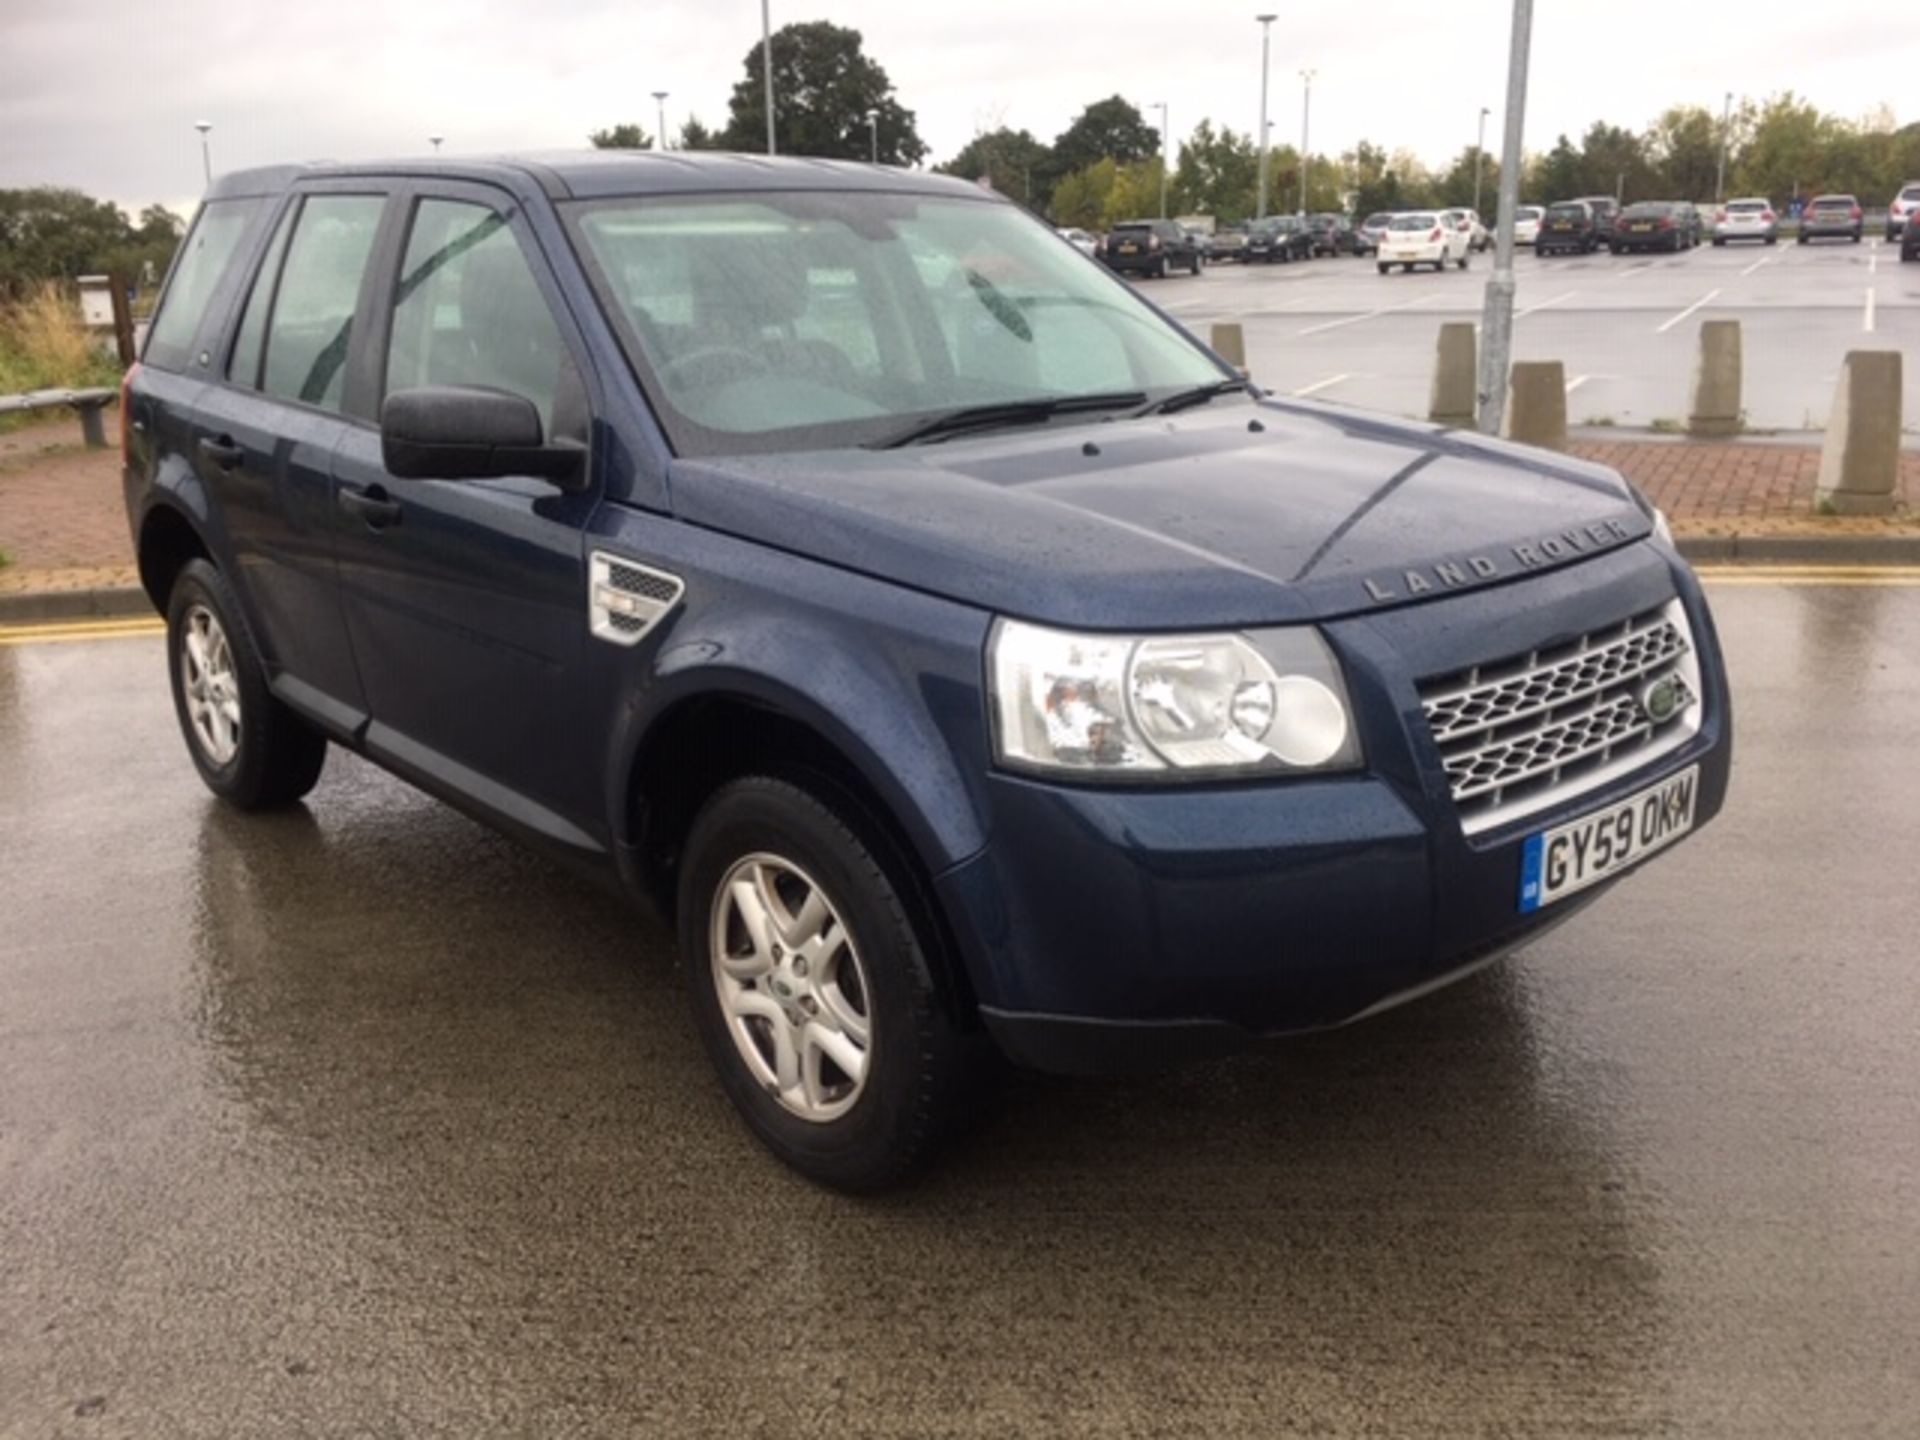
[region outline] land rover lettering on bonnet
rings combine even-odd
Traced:
[[[905,1175],[978,1100],[990,1060],[1071,1072],[1163,1064],[1368,1015],[1513,951],[1712,820],[1726,795],[1732,741],[1727,689],[1708,605],[1653,508],[1613,471],[1566,457],[1265,392],[1018,207],[965,181],[869,165],[706,153],[608,153],[276,167],[221,176],[187,235],[126,394],[125,498],[145,590],[168,620],[168,673],[189,759],[213,793],[246,811],[300,801],[338,745],[527,841],[604,871],[672,919],[694,1025],[743,1121],[781,1159],[827,1185],[872,1190]]]

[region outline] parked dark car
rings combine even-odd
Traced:
[[[1312,232],[1295,217],[1279,216],[1255,221],[1249,226],[1245,257],[1248,262],[1282,263],[1313,258],[1314,238]]]
[[[988,1096],[985,1061],[1085,1071],[1193,1057],[1373,1014],[1520,948],[1722,808],[1732,751],[1727,688],[1705,597],[1651,505],[1611,469],[1478,436],[1267,395],[1017,206],[958,178],[800,158],[607,151],[578,156],[250,169],[218,178],[184,240],[123,398],[125,499],[143,587],[167,621],[165,667],[189,758],[212,793],[243,811],[293,804],[314,787],[335,744],[660,906],[676,929],[693,1024],[744,1121],[775,1154],[824,1184],[867,1190],[895,1181]],[[324,893],[341,871],[316,831],[261,830],[285,887]],[[332,927],[250,965],[379,964],[386,935]],[[443,855],[420,856],[409,903],[432,906]],[[529,936],[530,987],[568,934]],[[405,828],[385,829],[378,864],[406,871]],[[633,1124],[705,1124],[696,1102]],[[672,1018],[613,1007],[607,1023],[665,1027]]]
[[[1862,240],[1864,231],[1864,215],[1862,206],[1853,195],[1836,194],[1817,196],[1807,204],[1801,216],[1798,243],[1805,244],[1814,239],[1843,238],[1857,244]]]
[[[1920,258],[1920,223],[1910,217],[1903,227],[1900,255],[1901,262],[1909,262]]]
[[[1615,220],[1610,247],[1612,254],[1657,250],[1677,253],[1691,247],[1694,242],[1693,223],[1676,204],[1669,202],[1638,202],[1624,208]]]
[[[1593,208],[1585,201],[1567,201],[1550,204],[1540,224],[1534,247],[1536,256],[1544,257],[1559,254],[1590,254],[1602,244]]]
[[[1216,262],[1233,261],[1242,261],[1246,260],[1247,228],[1244,224],[1233,224],[1220,227],[1214,232],[1211,260]]]
[[[1138,220],[1119,223],[1105,236],[1100,256],[1115,272],[1162,278],[1177,270],[1197,276],[1202,266],[1201,252],[1190,234],[1172,220]]]
[[[1586,204],[1592,212],[1595,224],[1597,246],[1604,247],[1610,245],[1616,220],[1620,209],[1619,201],[1613,196],[1598,195],[1592,196],[1576,197]]]
[[[1307,217],[1306,225],[1312,238],[1313,253],[1317,256],[1333,256],[1360,253],[1351,220],[1347,216],[1332,214],[1318,214]]]

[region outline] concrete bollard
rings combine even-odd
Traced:
[[[1515,362],[1511,368],[1504,432],[1506,437],[1520,443],[1564,451],[1568,444],[1565,370],[1561,361]]]
[[[1880,515],[1892,512],[1901,454],[1903,357],[1900,351],[1853,351],[1845,357],[1823,444],[1815,504],[1820,513],[1843,515]]]
[[[1712,320],[1701,325],[1688,426],[1689,433],[1699,438],[1724,438],[1738,434],[1742,428],[1742,338],[1739,320]]]
[[[1248,373],[1243,328],[1238,322],[1220,322],[1211,327],[1211,347],[1218,356],[1232,365],[1244,376]]]
[[[1476,422],[1477,384],[1477,354],[1475,326],[1467,322],[1444,323],[1439,330],[1435,367],[1430,396],[1429,420],[1453,428],[1472,428]]]

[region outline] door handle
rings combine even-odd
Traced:
[[[337,502],[343,511],[360,519],[371,529],[383,529],[399,523],[402,517],[402,504],[390,496],[383,486],[376,484],[362,489],[342,485],[337,492]]]
[[[204,437],[199,440],[197,447],[200,454],[220,470],[229,471],[238,467],[245,459],[245,452],[227,435],[223,434],[216,438]]]

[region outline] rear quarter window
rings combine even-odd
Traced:
[[[178,370],[185,368],[193,354],[193,344],[219,282],[231,266],[242,240],[262,202],[259,198],[213,200],[203,206],[181,247],[150,330],[141,361],[161,369]]]

